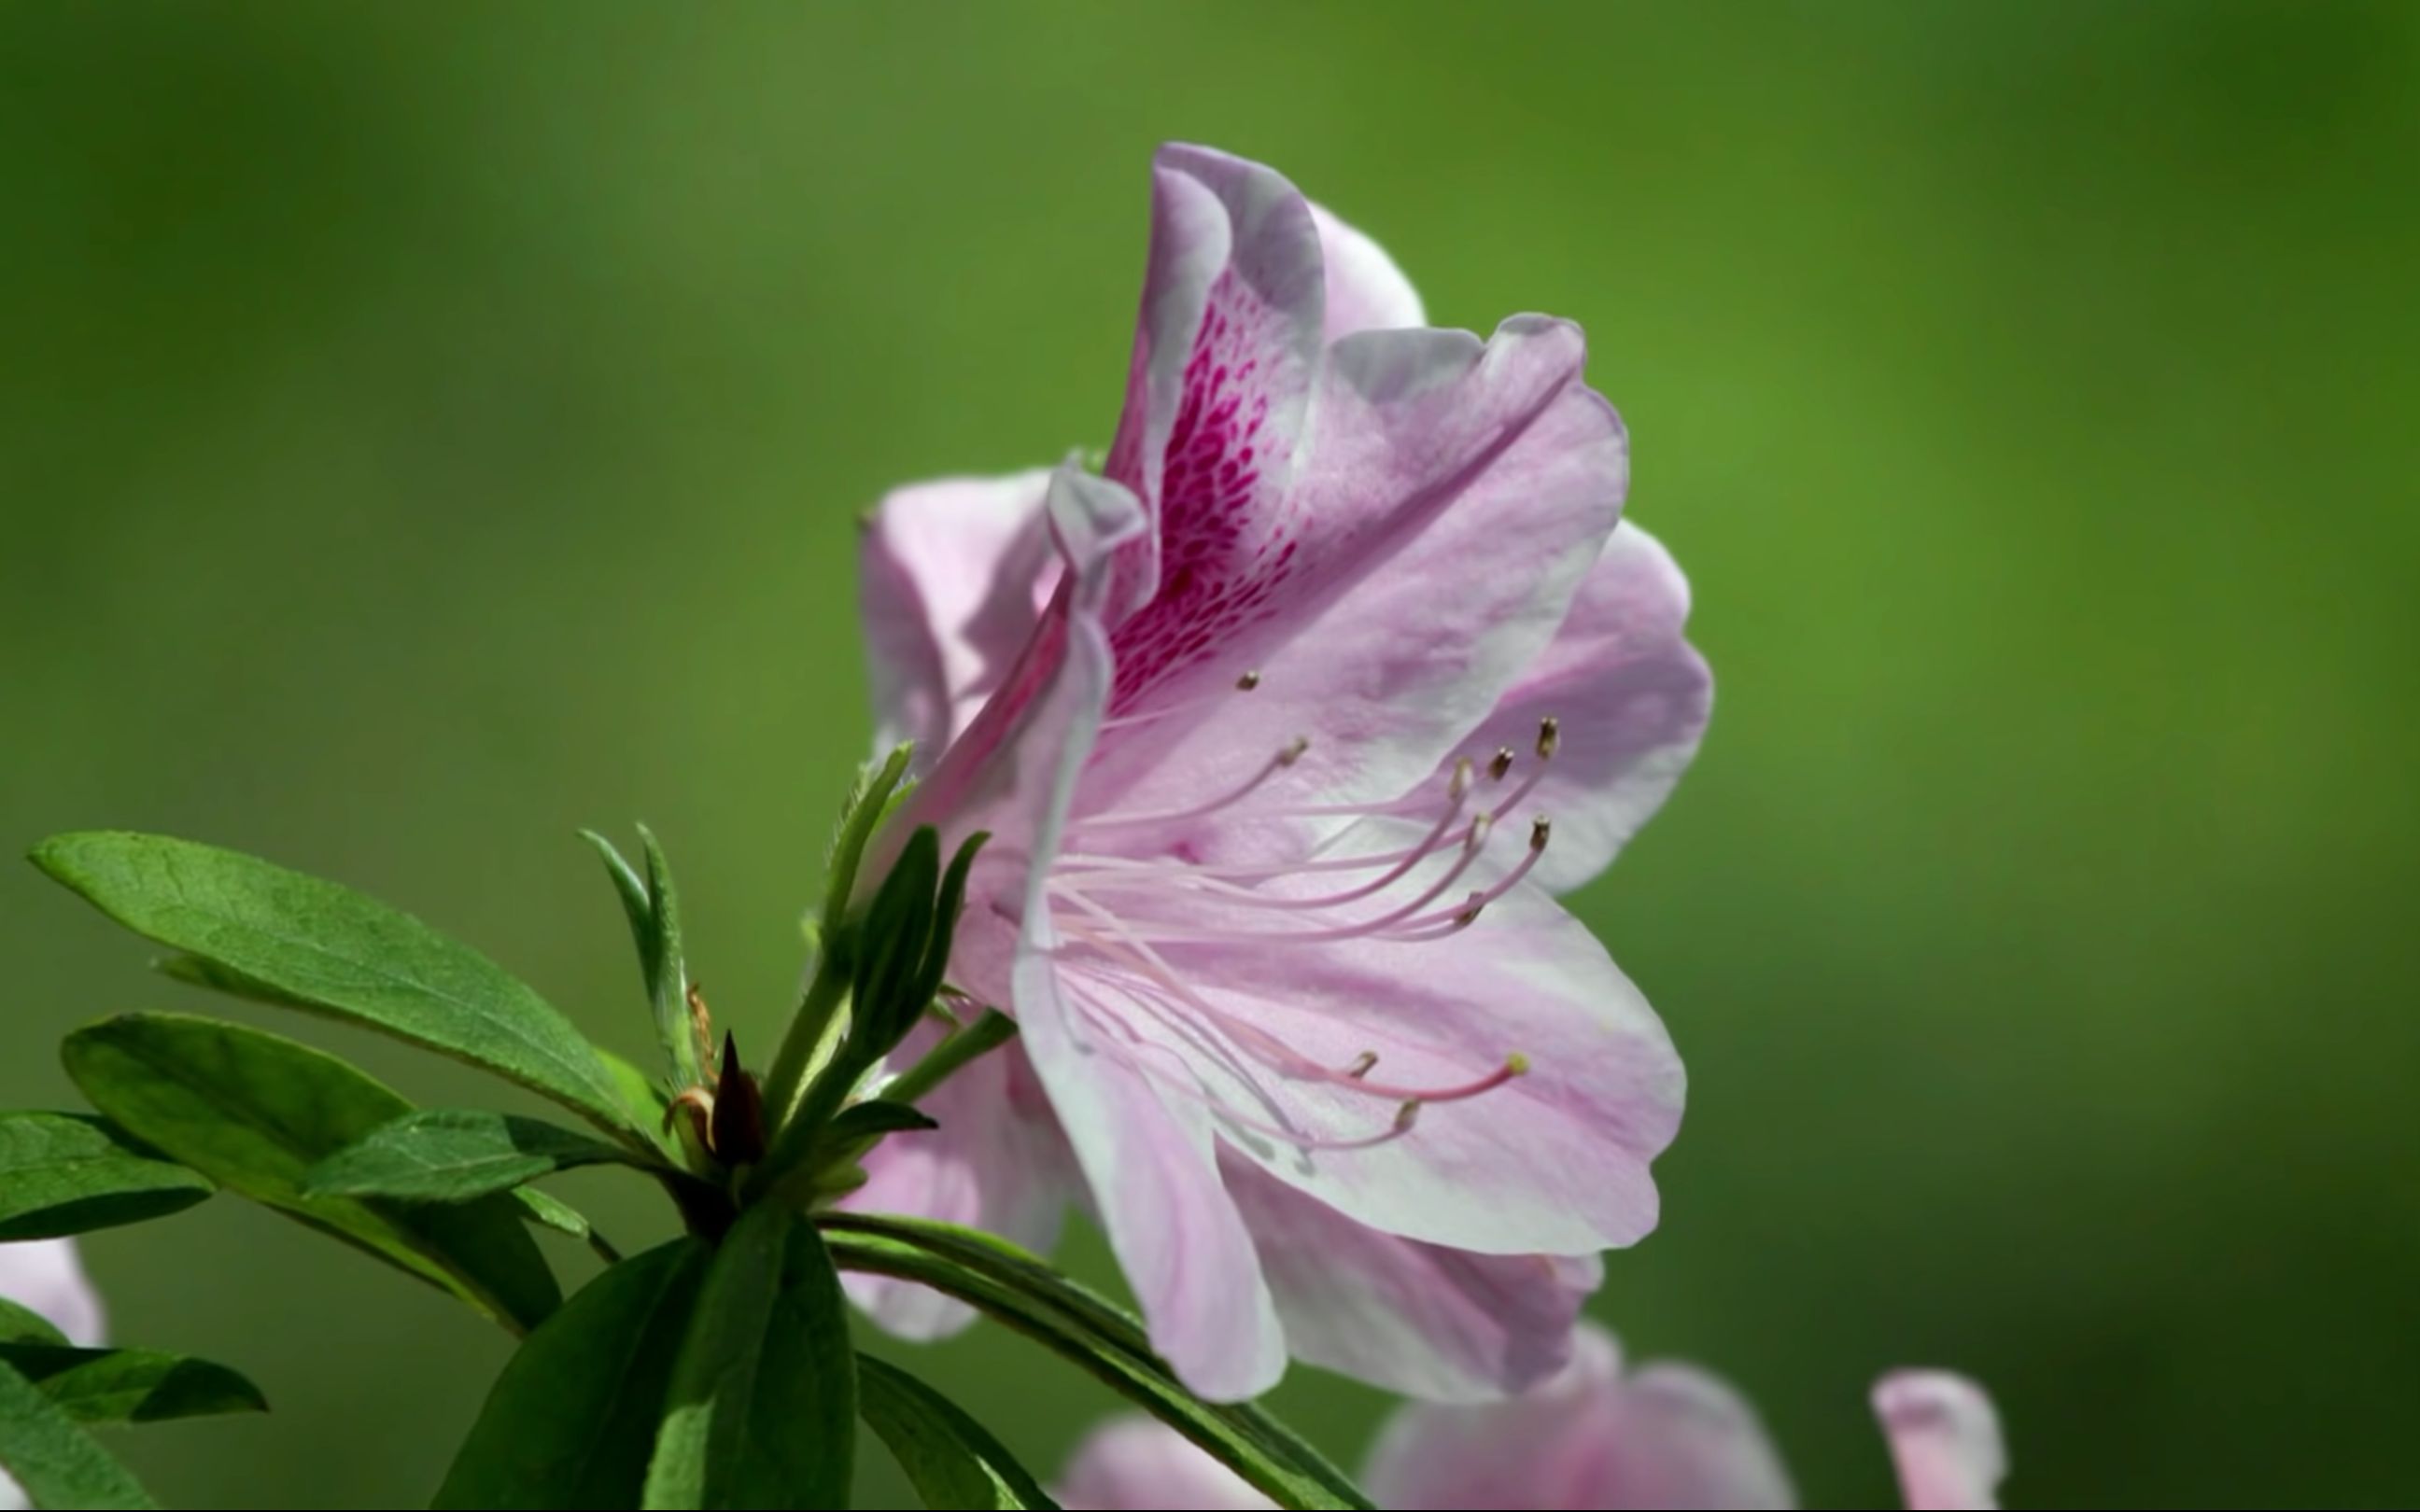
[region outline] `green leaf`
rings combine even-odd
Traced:
[[[516,1187],[538,1176],[582,1165],[634,1162],[628,1150],[539,1120],[482,1110],[433,1109],[408,1113],[314,1167],[305,1180],[309,1194],[386,1197],[417,1202],[458,1203]]]
[[[181,1015],[132,1013],[70,1034],[61,1050],[68,1072],[94,1105],[132,1134],[245,1196],[319,1227],[458,1296],[484,1313],[526,1330],[560,1304],[558,1288],[511,1197],[499,1196],[457,1207],[411,1206],[306,1193],[303,1183],[312,1166],[411,1110],[410,1103],[344,1061],[275,1035],[225,1023]]]
[[[862,923],[855,961],[849,1057],[861,1068],[879,1058],[911,1028],[931,995],[914,1001],[914,984],[921,980],[935,917],[936,894],[941,870],[938,832],[932,825],[918,826],[883,880]]]
[[[845,1269],[916,1281],[968,1304],[1061,1354],[1190,1439],[1284,1508],[1370,1508],[1368,1498],[1311,1445],[1252,1404],[1211,1404],[1195,1397],[1152,1352],[1139,1321],[1110,1303],[1052,1271],[1045,1262],[994,1237],[925,1221],[845,1213],[824,1214],[825,1238],[837,1263]]]
[[[0,1114],[0,1242],[57,1237],[165,1216],[205,1200],[214,1190],[199,1174],[140,1149],[102,1120],[76,1115],[30,1111]]]
[[[913,754],[912,742],[896,746],[878,767],[870,764],[861,767],[827,855],[827,885],[820,935],[827,944],[837,938],[852,900],[856,878],[866,846],[883,819],[891,812],[892,800],[901,795],[901,786]]]
[[[48,1344],[0,1343],[0,1361],[38,1385],[46,1396],[78,1421],[89,1424],[142,1423],[241,1412],[267,1412],[268,1404],[257,1387],[239,1372],[209,1361],[153,1350],[72,1348]]]
[[[606,1509],[637,1507],[676,1358],[694,1312],[711,1252],[702,1240],[685,1236],[603,1271],[530,1337],[505,1365],[434,1501],[434,1508]]]
[[[1013,1509],[1054,1509],[1058,1506],[998,1440],[959,1408],[913,1377],[869,1356],[860,1355],[858,1365],[861,1412],[910,1479],[926,1507],[1007,1512]]]
[[[665,1114],[670,1099],[659,1082],[625,1058],[600,1046],[593,1047],[597,1060],[603,1065],[626,1108],[647,1134],[646,1148],[659,1152],[673,1150],[666,1133]]]
[[[647,869],[644,880],[606,838],[589,830],[582,834],[598,852],[622,900],[641,960],[643,976],[655,1015],[658,1037],[668,1058],[675,1081],[683,1087],[700,1084],[706,1078],[688,1009],[688,985],[676,892],[663,851],[650,830],[640,825]]]
[[[165,837],[119,832],[82,832],[53,837],[33,851],[35,864],[131,930],[226,969],[277,1001],[308,1007],[490,1070],[554,1099],[617,1134],[645,1136],[608,1070],[570,1023],[532,990],[483,957],[410,917],[342,887],[240,854]]]
[[[902,1004],[913,1004],[912,1014],[904,1012],[897,1031],[902,1038],[934,1000],[944,980],[971,866],[990,837],[988,832],[976,832],[959,847],[943,876],[936,903],[923,962]]]
[[[827,1125],[823,1135],[825,1145],[836,1149],[896,1133],[928,1131],[939,1128],[938,1121],[910,1104],[881,1099],[870,1099],[847,1106]]]
[[[137,1481],[66,1412],[15,1369],[0,1363],[0,1467],[14,1477],[36,1508],[148,1509],[156,1506]]]
[[[671,1394],[646,1476],[644,1505],[650,1508],[845,1507],[851,1488],[856,1411],[855,1362],[838,1275],[813,1226],[786,1208],[762,1204],[744,1212],[719,1249],[675,1369]]]
[[[64,1334],[45,1317],[5,1297],[0,1297],[0,1344],[35,1343],[65,1346],[68,1342]]]
[[[542,1227],[579,1240],[594,1242],[593,1227],[585,1215],[560,1199],[535,1187],[524,1187],[516,1190],[515,1196],[524,1209],[527,1218]]]

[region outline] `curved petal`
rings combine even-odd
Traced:
[[[1888,1439],[1909,1512],[1989,1512],[1999,1505],[1995,1493],[2007,1471],[2006,1450],[1997,1414],[1987,1394],[1972,1381],[1946,1371],[1902,1370],[1885,1377],[1873,1390],[1873,1406]]]
[[[949,478],[892,490],[867,517],[860,547],[860,602],[879,750],[911,738],[926,755],[918,767],[925,770],[997,687],[1035,628],[1055,568],[1043,513],[1050,471],[1038,470],[1002,476]]]
[[[74,1241],[62,1238],[0,1244],[0,1296],[43,1316],[77,1347],[98,1347],[106,1333],[104,1309],[83,1267]]]
[[[1094,1429],[1078,1448],[1053,1496],[1067,1512],[1150,1512],[1169,1508],[1197,1509],[1201,1512],[1260,1512],[1276,1504],[1173,1429],[1151,1418],[1136,1415],[1113,1419]]]
[[[1599,1257],[1479,1256],[1399,1239],[1357,1224],[1230,1155],[1222,1164],[1227,1186],[1249,1228],[1294,1357],[1411,1396],[1435,1401],[1488,1401],[1528,1389],[1561,1371],[1571,1357],[1574,1323],[1581,1305],[1603,1281]]]
[[[1114,626],[1150,599],[1161,604],[1159,621],[1198,612],[1283,501],[1322,343],[1325,288],[1319,239],[1307,201],[1275,170],[1211,149],[1179,144],[1163,147],[1155,158],[1152,242],[1125,408],[1105,471],[1142,500],[1152,530],[1122,551],[1104,615]]]
[[[1374,240],[1315,202],[1309,206],[1317,229],[1325,268],[1325,339],[1330,343],[1359,331],[1419,327],[1427,324],[1422,301],[1395,262]]]
[[[1455,751],[1550,640],[1617,521],[1627,479],[1627,442],[1614,410],[1582,382],[1585,343],[1571,324],[1527,316],[1508,320],[1487,344],[1464,332],[1378,331],[1349,337],[1331,349],[1315,408],[1317,444],[1284,504],[1208,593],[1157,600],[1117,629],[1120,728],[1086,784],[1088,812],[1110,802],[1157,812],[1229,790],[1298,736],[1311,743],[1282,789],[1289,802],[1388,801],[1410,790]],[[1259,673],[1249,697],[1232,692],[1244,671]],[[1215,719],[1218,738],[1199,738]]]
[[[1697,751],[1712,708],[1712,678],[1704,659],[1683,637],[1690,602],[1686,580],[1667,551],[1644,532],[1624,520],[1587,576],[1555,638],[1522,674],[1463,748],[1480,756],[1500,748],[1528,758],[1544,718],[1553,717],[1560,728],[1558,750],[1528,799],[1528,808],[1553,816],[1555,841],[1531,876],[1550,891],[1564,892],[1597,876],[1662,804]]]
[[[1021,920],[1008,987],[1023,1046],[1077,1156],[1107,1234],[1149,1321],[1154,1344],[1197,1394],[1236,1399],[1265,1390],[1283,1372],[1283,1341],[1243,1224],[1218,1180],[1208,1111],[1197,1103],[1168,1103],[1134,1047],[1078,1018],[1083,1005],[1061,990],[1050,911],[1044,893],[1077,780],[1097,740],[1113,674],[1101,614],[1112,590],[1115,554],[1140,523],[1133,498],[1115,484],[1063,467],[1053,478],[1047,505],[1067,572],[1010,677],[888,827],[889,843],[919,824],[936,824],[954,836],[981,824],[1006,855],[1031,858],[1016,897],[970,896],[970,906]],[[987,880],[1009,869],[985,868]]]
[[[1050,697],[1066,704],[1052,723],[1063,731],[1059,780],[1033,843],[1035,861],[1012,988],[1022,1039],[1085,1173],[1105,1232],[1145,1316],[1153,1344],[1190,1389],[1213,1400],[1247,1399],[1273,1386],[1283,1371],[1286,1352],[1275,1308],[1240,1215],[1219,1180],[1209,1111],[1201,1104],[1163,1098],[1146,1064],[1153,1048],[1124,1041],[1118,1022],[1096,1012],[1079,1016],[1082,989],[1061,980],[1051,912],[1042,892],[1074,787],[1109,693],[1109,647],[1096,621],[1079,614],[1071,619],[1063,672]]]
[[[1752,1411],[1722,1382],[1683,1365],[1652,1365],[1624,1380],[1616,1343],[1600,1329],[1583,1326],[1565,1374],[1528,1396],[1482,1408],[1416,1406],[1400,1411],[1383,1430],[1363,1483],[1379,1504],[1403,1512],[1446,1509],[1786,1508],[1795,1504],[1788,1480]]]
[[[1109,945],[1067,956],[1063,965],[1171,1066],[1183,1065],[1202,1102],[1218,1110],[1223,1143],[1282,1182],[1381,1232],[1484,1255],[1576,1255],[1634,1242],[1654,1227],[1658,1202],[1649,1165],[1676,1134],[1685,1090],[1683,1066],[1659,1020],[1591,934],[1539,889],[1522,884],[1459,932],[1416,942],[1366,937],[1311,945],[1166,944],[1156,954],[1166,972],[1140,970]]]
[[[921,1102],[939,1128],[887,1136],[863,1159],[868,1182],[839,1204],[851,1211],[908,1214],[996,1233],[1039,1255],[1054,1249],[1067,1204],[1079,1189],[1072,1155],[1020,1046],[1013,1042],[972,1060]],[[971,1308],[913,1283],[851,1273],[844,1278],[851,1296],[886,1330],[904,1338],[928,1340],[953,1335],[973,1319]],[[909,1064],[942,1037],[937,1029],[919,1028],[894,1057],[894,1064]]]
[[[1084,689],[1069,687],[1071,626],[1084,622],[1095,636],[1115,555],[1144,528],[1139,503],[1126,489],[1068,463],[1052,471],[1046,498],[1047,523],[1061,563],[1056,586],[1032,631],[977,712],[880,834],[860,868],[860,896],[880,882],[906,836],[925,824],[940,829],[948,850],[979,827],[995,836],[985,856],[1025,853],[1051,801]],[[1081,732],[1078,760],[1090,751],[1099,713],[1092,711]],[[998,866],[978,868],[986,876],[998,875]],[[1002,914],[1017,917],[1013,903]]]

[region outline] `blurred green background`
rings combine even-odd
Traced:
[[[680,865],[698,973],[745,1043],[774,1038],[828,818],[867,736],[853,620],[850,516],[899,480],[1033,464],[1108,440],[1124,372],[1155,143],[1197,138],[1271,161],[1390,246],[1448,325],[1536,308],[1579,318],[1636,443],[1634,511],[1689,567],[1721,695],[1711,743],[1669,810],[1579,906],[1666,1013],[1693,1072],[1661,1232],[1614,1263],[1598,1309],[1638,1351],[1702,1360],[1755,1396],[1815,1505],[1891,1500],[1866,1384],[1900,1361],[1961,1366],[1996,1390],[2014,1447],[2014,1504],[2402,1504],[2420,1495],[2420,1020],[2415,1020],[2420,480],[2420,8],[2407,5],[1302,6],[8,6],[0,21],[0,839],[94,825],[163,829],[256,851],[399,902],[502,959],[626,1052],[648,1039],[622,919],[575,826],[654,824]],[[425,1500],[505,1351],[470,1315],[273,1217],[228,1201],[88,1243],[122,1336],[246,1365],[277,1403],[270,1418],[146,1429],[128,1453],[172,1505],[370,1506]],[[130,1007],[209,1006],[143,969],[147,951],[21,866],[0,872],[0,1103],[67,1103],[51,1044],[80,1021]],[[982,1330],[923,1363],[1047,1473],[1106,1398],[1065,1368]],[[1383,1400],[1305,1369],[1278,1401],[1342,1459],[1357,1459]],[[430,1101],[490,1098],[491,1085],[339,1028],[287,1023]],[[630,1245],[664,1226],[646,1195],[604,1176],[563,1184]],[[904,1494],[872,1454],[870,1505]]]

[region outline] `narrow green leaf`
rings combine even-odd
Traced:
[[[905,1035],[930,998],[908,1003],[922,974],[934,922],[936,895],[941,871],[938,832],[930,825],[918,827],[883,880],[862,924],[853,984],[850,1055],[868,1066]]]
[[[156,1505],[137,1481],[66,1412],[15,1369],[0,1363],[0,1468],[14,1477],[34,1507],[43,1509],[150,1509]]]
[[[68,1342],[64,1334],[45,1317],[5,1297],[0,1297],[0,1344],[33,1343],[65,1346]]]
[[[959,847],[943,876],[935,907],[923,961],[903,1003],[913,1003],[915,1015],[921,1015],[934,1000],[944,980],[971,866],[990,837],[988,832],[976,832]],[[904,1013],[898,1031],[903,1038],[916,1019]]]
[[[995,1438],[965,1412],[913,1377],[869,1356],[858,1357],[860,1410],[908,1477],[926,1507],[1000,1512],[1057,1508],[1057,1504]]]
[[[57,1237],[165,1216],[205,1200],[214,1189],[202,1175],[141,1149],[101,1119],[74,1115],[33,1111],[0,1114],[0,1242]]]
[[[340,1059],[264,1031],[183,1015],[132,1013],[70,1034],[61,1050],[68,1072],[94,1105],[132,1134],[245,1196],[334,1234],[520,1329],[535,1326],[560,1304],[558,1288],[511,1197],[499,1196],[458,1207],[414,1206],[308,1194],[302,1185],[311,1167],[412,1109],[400,1096]]]
[[[529,988],[480,955],[402,913],[342,887],[234,852],[165,837],[119,832],[82,832],[53,837],[32,852],[37,866],[131,930],[214,964],[282,1001],[350,1021],[492,1071],[554,1099],[617,1134],[641,1134],[611,1074],[569,1021]]]
[[[762,1204],[744,1212],[719,1248],[675,1370],[671,1394],[645,1481],[644,1506],[654,1508],[830,1507],[845,1505],[851,1486],[856,1409],[855,1362],[838,1275],[813,1226],[786,1208]]]
[[[835,1149],[897,1133],[929,1131],[940,1127],[934,1119],[909,1104],[882,1099],[869,1099],[847,1106],[826,1126],[823,1143]]]
[[[194,987],[264,1005],[318,1012],[318,1004],[258,980],[220,963],[188,952],[153,960],[151,968],[163,975]]]
[[[539,1176],[577,1166],[611,1163],[637,1164],[627,1149],[539,1120],[483,1110],[432,1109],[408,1113],[314,1167],[304,1184],[309,1194],[386,1197],[419,1202],[458,1203],[514,1187]]]
[[[437,1509],[610,1509],[637,1507],[676,1357],[692,1317],[711,1252],[703,1241],[686,1236],[605,1270],[528,1338],[505,1366],[432,1504]]]
[[[560,1199],[535,1187],[523,1187],[516,1190],[515,1196],[524,1209],[529,1219],[542,1227],[578,1240],[594,1241],[593,1226],[585,1215]]]
[[[595,1055],[607,1072],[630,1117],[646,1134],[646,1148],[660,1152],[674,1149],[666,1135],[665,1114],[670,1100],[661,1083],[628,1060],[600,1046],[595,1048]]]
[[[1052,1271],[1045,1262],[994,1237],[918,1220],[844,1213],[824,1214],[825,1238],[837,1263],[845,1269],[913,1280],[965,1302],[1066,1358],[1190,1439],[1284,1508],[1370,1508],[1367,1498],[1314,1448],[1252,1404],[1211,1404],[1195,1397],[1152,1352],[1139,1322],[1110,1303]]]
[[[254,1382],[229,1367],[196,1358],[154,1350],[73,1348],[47,1344],[0,1343],[0,1361],[38,1385],[47,1397],[79,1422],[90,1424],[144,1423],[187,1417],[268,1410],[267,1401]]]
[[[827,880],[820,936],[828,943],[837,938],[853,899],[856,876],[867,845],[898,795],[914,751],[911,742],[894,748],[878,767],[870,764],[861,768],[827,856]]]
[[[622,901],[640,958],[644,980],[653,1008],[658,1036],[676,1083],[682,1086],[699,1085],[706,1072],[699,1062],[697,1041],[690,1023],[687,977],[676,891],[663,850],[648,828],[641,825],[647,872],[643,879],[607,838],[591,831],[582,831],[582,838],[597,850]]]

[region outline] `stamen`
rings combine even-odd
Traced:
[[[1523,881],[1544,854],[1551,835],[1551,822],[1545,815],[1533,818],[1529,841],[1526,855],[1507,874],[1486,890],[1472,893],[1462,909],[1444,918],[1436,917],[1412,921],[1411,927],[1423,933],[1391,934],[1389,938],[1405,941],[1438,937],[1427,932],[1429,927],[1443,922],[1451,927],[1439,933],[1450,933],[1476,921],[1485,907],[1503,897]]]
[[[1493,817],[1500,820],[1523,802],[1544,778],[1560,744],[1559,721],[1556,717],[1542,719],[1534,748],[1539,761],[1526,778],[1494,809]]]
[[[1243,785],[1222,797],[1185,809],[1085,816],[1069,823],[1070,831],[1179,822],[1206,816],[1239,803],[1278,774],[1296,764],[1311,747],[1308,736],[1297,736],[1278,751]]]
[[[1514,1055],[1497,1070],[1468,1083],[1440,1088],[1419,1088],[1375,1083],[1366,1078],[1378,1060],[1375,1052],[1363,1052],[1353,1066],[1340,1072],[1311,1059],[1263,1029],[1218,1007],[1186,985],[1163,957],[1111,913],[1087,899],[1076,896],[1069,899],[1110,933],[1104,935],[1081,921],[1061,920],[1065,935],[1123,960],[1177,1002],[1197,1011],[1207,1025],[1219,1030],[1236,1046],[1290,1079],[1317,1082],[1388,1100],[1461,1101],[1494,1089],[1528,1069],[1527,1057]]]
[[[1182,701],[1173,704],[1108,718],[1102,721],[1101,728],[1104,732],[1146,724],[1181,714],[1199,710],[1225,701],[1225,694],[1218,693]],[[1234,691],[1252,692],[1262,684],[1262,674],[1255,670],[1246,671],[1238,677],[1233,686]]]
[[[1488,776],[1493,780],[1501,780],[1510,770],[1516,757],[1511,747],[1498,747],[1488,766]]]

